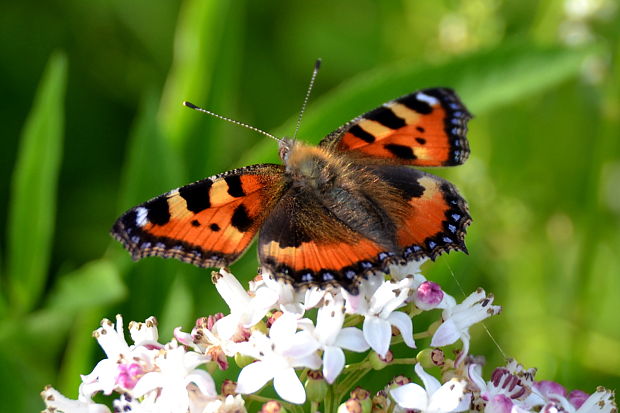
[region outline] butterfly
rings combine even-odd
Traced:
[[[471,221],[466,202],[451,182],[411,167],[452,166],[462,164],[469,157],[469,145],[465,135],[470,114],[453,90],[446,88],[429,88],[400,97],[354,119],[329,134],[316,147],[291,139],[281,139],[279,150],[283,164],[259,164],[232,170],[171,190],[125,212],[116,222],[111,231],[136,260],[147,256],[174,258],[202,267],[223,267],[235,262],[258,234],[258,256],[262,269],[298,288],[339,286],[357,295],[360,281],[373,272],[387,272],[389,265],[427,258],[435,259],[439,254],[453,250],[467,251],[464,242],[466,230]]]

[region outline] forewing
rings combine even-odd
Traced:
[[[261,226],[270,210],[280,197],[284,186],[283,173],[284,166],[265,164],[237,169],[192,183],[150,200],[128,211],[117,220],[110,233],[129,251],[134,259],[150,256],[173,258],[203,267],[225,266],[235,261],[246,249]]]
[[[469,156],[469,145],[466,137],[467,123],[471,116],[454,91],[447,88],[432,88],[418,91],[386,103],[380,107],[349,122],[326,137],[320,145],[329,147],[337,151],[347,152],[352,155],[390,163],[419,166],[449,166],[462,164]]]

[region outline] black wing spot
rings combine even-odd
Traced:
[[[224,178],[228,186],[228,194],[234,197],[242,197],[246,195],[242,188],[241,177],[238,175],[231,175],[233,176],[228,176]]]
[[[160,196],[144,204],[144,206],[148,212],[147,217],[150,222],[156,225],[164,225],[169,222],[171,216],[170,214],[169,207],[166,196]]]
[[[398,129],[406,126],[405,120],[397,116],[391,109],[384,107],[380,107],[364,115],[364,118],[378,122],[383,125],[391,129]]]
[[[417,159],[411,148],[407,146],[396,144],[384,144],[384,148],[390,152],[395,156],[401,159],[412,160]]]
[[[425,131],[425,129],[423,127],[419,126],[417,126],[416,129],[417,130],[422,133],[426,132]]]
[[[210,207],[211,206],[209,192],[213,182],[210,180],[206,180],[179,188],[179,195],[184,198],[187,204],[187,209],[195,213],[201,212],[201,211]]]
[[[244,204],[240,204],[242,205],[237,206],[233,214],[231,221],[232,226],[239,230],[241,232],[245,232],[249,230],[253,223],[253,219],[248,215],[247,209]]]
[[[211,223],[209,227],[212,231],[216,232],[220,231],[220,226],[216,223]]]
[[[353,126],[347,131],[356,137],[368,143],[373,143],[375,140],[375,136],[367,132],[362,128],[358,125],[357,124]]]
[[[415,138],[416,142],[417,142],[422,145],[426,144],[426,139],[419,137],[417,137]]]
[[[421,114],[430,114],[433,110],[432,106],[426,102],[419,100],[416,93],[409,95],[397,100],[397,102],[404,104],[408,108],[417,112]]]
[[[200,222],[197,220],[195,219],[191,221],[191,225],[195,227],[197,227],[201,226]]]

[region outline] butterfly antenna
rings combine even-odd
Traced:
[[[215,113],[197,106],[188,101],[184,101],[183,105],[197,111],[205,113],[222,120],[227,121],[236,125],[241,126],[264,135],[269,137],[279,142],[283,140],[269,133],[248,124],[238,121],[232,119]]]
[[[309,85],[303,102],[301,110],[299,114],[295,131],[293,135],[294,140],[300,127],[302,118],[306,108],[312,90],[315,82],[316,77],[320,68],[321,62],[320,58],[316,60],[315,64]]]

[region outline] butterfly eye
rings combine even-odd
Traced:
[[[279,143],[279,156],[285,164],[288,160],[289,155],[292,144],[292,141],[287,138],[283,138]]]

